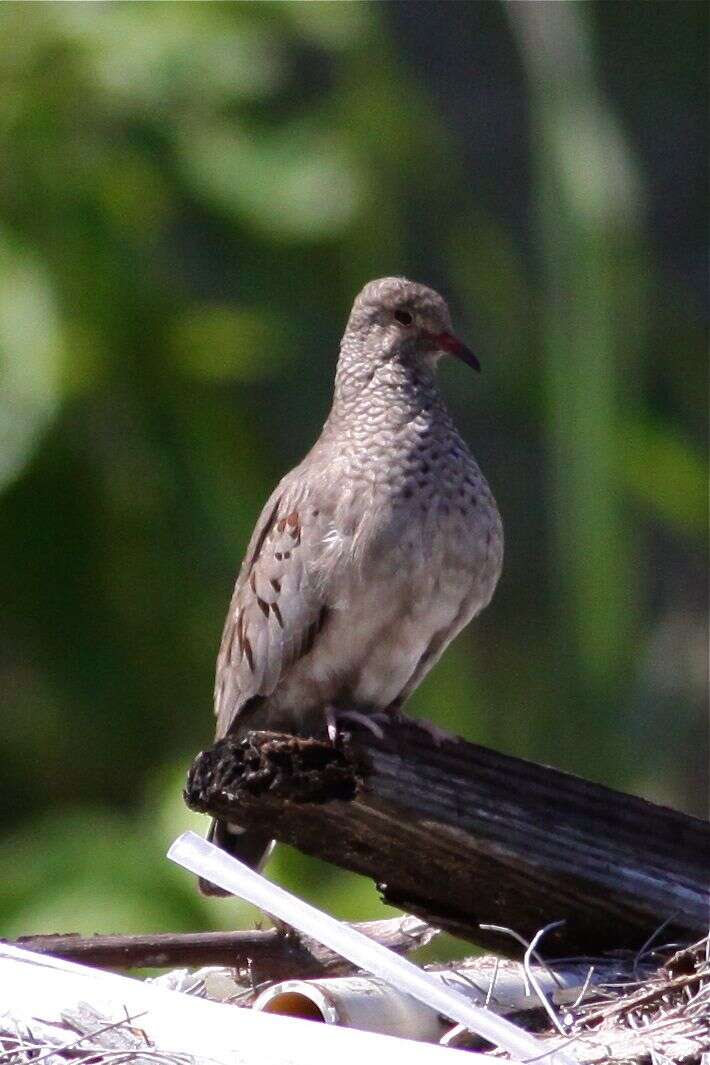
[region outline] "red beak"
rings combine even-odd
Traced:
[[[479,361],[475,354],[457,338],[448,332],[444,332],[439,334],[431,334],[431,339],[442,350],[453,355],[479,372],[481,369]]]

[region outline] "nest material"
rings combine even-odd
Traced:
[[[698,943],[675,952],[656,970],[642,979],[607,987],[600,985],[568,1013],[570,1038],[582,1044],[577,1054],[581,1062],[612,1062],[616,1065],[699,1065],[702,1053],[710,1050],[710,934]]]
[[[710,1051],[710,934],[701,941],[672,953],[657,949],[636,957],[618,957],[618,976],[600,983],[594,980],[595,962],[589,960],[589,974],[574,1003],[555,1008],[549,1002],[510,1018],[543,1038],[558,1040],[562,1031],[567,1039],[566,1049],[582,1065],[700,1065],[702,1053]],[[0,1062],[4,1065],[65,1065],[69,1062],[90,1065],[198,1065],[198,1059],[191,1056],[161,1052],[150,1044],[142,1030],[139,1017],[128,1017],[119,1023],[109,1021],[84,1003],[75,1010],[63,1012],[61,1023],[18,1024],[8,1016],[0,1017]],[[157,979],[160,984],[208,998],[209,979],[217,970],[213,967],[199,972],[175,971]],[[242,993],[231,997],[244,1006],[252,995],[251,974],[219,969],[242,986]],[[489,968],[513,964],[489,958],[472,961],[471,972]],[[481,1050],[481,1042],[470,1037],[457,1043]],[[504,1061],[508,1056],[499,1052],[495,1056]],[[550,1024],[550,1013],[555,1014],[556,1024]],[[609,957],[598,962],[609,967]]]
[[[590,958],[588,976],[576,1002],[557,1011],[557,1025],[550,1024],[549,1009],[536,1011],[537,1015],[508,1017],[544,1038],[566,1036],[567,1044],[560,1044],[582,1065],[701,1065],[701,1055],[710,1050],[710,933],[700,941],[671,953],[667,947],[649,951],[643,956],[620,956],[618,978],[593,981],[595,962]],[[502,1060],[507,1060],[507,1054],[497,1053]],[[598,961],[608,965],[609,957]]]
[[[157,1050],[140,1027],[140,1018],[128,1016],[117,1022],[110,1021],[90,1004],[80,1003],[75,1009],[63,1011],[60,1022],[33,1021],[31,1026],[25,1023],[13,1022],[10,1016],[0,1016],[0,1062],[4,1065],[28,1065],[40,1062],[44,1065],[66,1065],[69,1061],[76,1065],[199,1065],[208,1065],[207,1061],[200,1063],[193,1055],[168,1053]]]

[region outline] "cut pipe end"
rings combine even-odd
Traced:
[[[323,1011],[312,997],[295,991],[278,993],[268,1001],[260,1005],[260,1010],[266,1013],[284,1015],[322,1023],[326,1023],[326,1018]]]

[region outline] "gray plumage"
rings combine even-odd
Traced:
[[[324,731],[326,707],[370,714],[400,707],[468,621],[490,601],[501,570],[503,543],[501,520],[488,485],[451,420],[435,380],[436,362],[447,351],[475,364],[475,357],[454,337],[446,301],[430,288],[397,277],[370,282],[356,298],[340,348],[332,408],[319,438],[302,463],[284,477],[268,501],[254,531],[232,598],[217,662],[215,700],[218,738],[236,730],[265,728],[311,734]],[[214,838],[223,847],[255,864],[269,841],[250,832],[218,824]]]

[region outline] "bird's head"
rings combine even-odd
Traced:
[[[369,282],[355,299],[343,342],[355,342],[360,350],[372,360],[396,360],[418,367],[433,368],[442,354],[452,354],[475,369],[480,370],[478,359],[453,333],[449,310],[445,300],[433,289],[400,277],[386,277]]]

